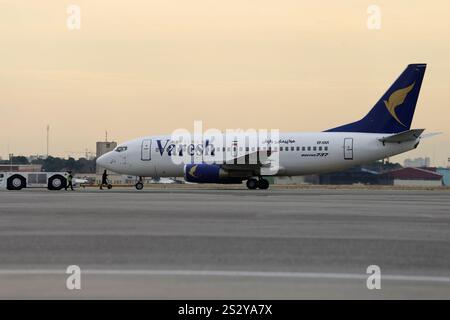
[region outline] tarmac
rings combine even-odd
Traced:
[[[0,298],[47,299],[52,298],[226,299],[450,299],[450,192],[446,190],[333,189],[327,188],[250,190],[227,187],[220,189],[191,186],[165,185],[139,191],[128,188],[115,188],[111,190],[81,189],[70,191],[29,190],[0,192]],[[75,264],[81,268],[81,290],[68,290],[66,268]],[[369,289],[367,267],[377,265],[381,272],[381,289]]]

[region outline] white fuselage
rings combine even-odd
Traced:
[[[276,156],[278,163],[277,170],[271,175],[284,176],[289,176],[310,174],[343,170],[350,167],[399,154],[415,148],[420,139],[398,143],[384,143],[378,140],[391,134],[360,133],[350,132],[327,132],[305,133],[294,132],[292,133],[280,133],[279,139],[271,142],[269,147],[273,152],[269,159]],[[183,150],[183,146],[171,140],[171,135],[165,136],[153,136],[143,137],[123,143],[115,150],[103,155],[97,160],[98,164],[114,172],[145,177],[180,177],[184,175],[184,168],[186,164],[203,162],[201,156],[186,157],[186,148],[183,157],[179,156],[178,147]],[[211,145],[209,147],[215,148],[215,155],[223,153],[223,158],[228,159],[225,155],[240,150],[247,154],[253,150],[227,143],[224,148]],[[202,144],[211,139],[203,136]],[[215,163],[220,164],[221,160]]]

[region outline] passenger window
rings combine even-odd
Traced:
[[[283,151],[283,147],[280,146],[280,151]]]
[[[324,150],[327,151],[328,149],[327,145],[326,147],[325,145]]]
[[[307,147],[307,150],[310,151],[311,151],[311,147]]]
[[[303,151],[305,151],[305,147],[303,145],[302,150]]]
[[[291,147],[291,151],[294,151],[295,149],[295,147]]]
[[[298,151],[300,151],[300,147],[297,146],[296,149]]]
[[[316,151],[316,147],[314,145],[313,150],[314,151]]]
[[[322,147],[320,145],[318,148],[319,151],[322,151]]]

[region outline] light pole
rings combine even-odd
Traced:
[[[46,145],[47,157],[48,159],[49,153],[49,135],[50,127],[48,124],[46,129],[47,129]]]
[[[10,160],[10,171],[12,171],[13,156],[13,153],[11,153],[9,154]]]

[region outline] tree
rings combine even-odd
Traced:
[[[43,165],[42,170],[47,172],[56,171],[71,171],[75,173],[95,173],[95,160],[88,160],[84,158],[81,158],[77,160],[71,157],[68,159],[56,158],[50,156],[44,160],[42,164]]]
[[[27,158],[23,156],[14,156],[12,159],[12,163],[15,164],[29,164],[29,162]]]

